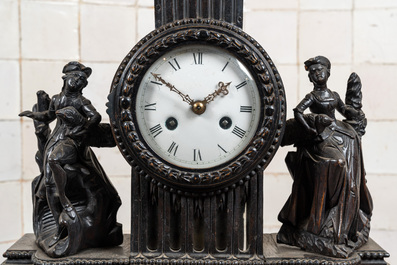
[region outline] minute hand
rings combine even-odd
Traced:
[[[151,73],[154,77],[155,79],[159,81],[165,85],[172,91],[176,93],[182,97],[183,101],[187,102],[189,105],[193,105],[193,101],[189,96],[184,94],[181,92],[173,85],[168,82],[166,82],[161,76],[160,78],[160,74]]]

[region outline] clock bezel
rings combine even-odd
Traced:
[[[163,55],[158,58],[145,74],[143,74],[143,78],[140,84],[140,88],[138,89],[135,103],[135,107],[137,118],[137,129],[139,136],[141,136],[149,146],[150,150],[156,153],[162,158],[163,162],[167,163],[179,168],[181,170],[187,170],[208,171],[208,168],[215,169],[228,162],[241,153],[242,150],[246,148],[248,142],[250,141],[257,130],[261,110],[261,106],[259,94],[256,84],[248,70],[242,65],[236,61],[238,59],[232,54],[219,48],[207,45],[199,44],[189,44],[175,47],[171,50],[167,50]],[[186,81],[185,77],[189,76],[189,85],[175,85],[178,87],[184,88],[183,91],[194,98],[201,100],[200,96],[204,96],[200,88],[195,91],[201,91],[200,95],[195,95],[191,88],[193,75],[197,77],[196,73],[197,68],[191,68],[184,62],[179,60],[187,53],[190,55],[191,51],[200,52],[204,52],[206,57],[211,56],[209,57],[220,58],[227,60],[227,64],[233,69],[225,72],[239,72],[241,80],[248,80],[247,87],[239,90],[242,94],[246,93],[252,102],[250,103],[253,107],[251,115],[243,114],[238,118],[235,116],[230,116],[231,112],[223,113],[222,116],[227,115],[228,117],[232,117],[233,122],[233,126],[237,124],[242,125],[237,121],[249,121],[249,126],[246,124],[241,127],[247,130],[244,136],[233,138],[236,139],[240,139],[240,142],[234,141],[235,145],[229,146],[228,151],[225,151],[216,158],[206,159],[209,152],[204,149],[204,158],[200,161],[193,161],[193,156],[190,157],[191,159],[182,156],[172,155],[166,151],[169,146],[165,147],[160,145],[156,139],[160,138],[170,140],[164,135],[156,138],[150,135],[148,128],[144,129],[145,124],[147,123],[143,109],[143,95],[151,92],[146,92],[155,88],[149,89],[148,84],[150,87],[150,80],[154,79],[152,72],[160,75],[165,78],[164,82],[170,81],[173,85],[178,78],[174,75],[170,80],[160,72],[165,70],[164,67],[173,73],[177,74],[187,69],[191,70],[178,75],[184,81]],[[186,111],[190,113],[190,115],[195,116],[192,120],[196,120],[194,118],[205,117],[206,115],[201,116],[203,113],[198,114],[193,111],[193,106],[189,106],[189,103],[182,99],[178,96],[173,98],[180,107],[184,107]],[[215,136],[210,130],[210,135],[200,137],[201,141],[200,145],[196,145],[195,147],[200,147],[201,151],[203,151],[202,146],[211,138],[220,140],[219,137],[212,137]],[[177,53],[178,65],[174,67],[181,67],[182,71],[176,70],[176,68],[171,68],[168,62],[170,62],[164,58],[170,58],[170,56],[176,56]],[[200,77],[205,78],[209,74],[214,72],[208,72],[209,63],[208,58],[204,64],[206,67],[200,69],[205,69],[204,74],[202,71]],[[194,132],[190,133],[185,134],[190,143],[198,144],[195,140]],[[224,100],[218,98],[212,103],[211,103],[207,111],[211,112],[212,108],[217,108],[218,101]],[[164,123],[159,123],[155,126],[161,131],[168,131]],[[160,90],[162,92],[168,94],[175,93],[168,90],[171,90],[164,85]],[[161,108],[156,111],[144,112],[148,114],[160,113],[164,114]],[[174,111],[168,110],[168,116],[163,118],[165,119],[175,115]],[[227,89],[231,95],[234,90],[231,84]],[[196,129],[201,127],[201,130],[205,130],[202,124],[199,124],[196,128],[197,122],[195,125]],[[221,137],[224,139],[232,140],[234,134],[229,134],[229,138]],[[182,135],[179,134],[175,140],[179,143],[177,139],[181,139]],[[217,121],[213,120],[213,124],[219,124],[219,116]],[[230,111],[232,104],[228,103],[227,107]],[[210,84],[218,84],[217,79]],[[172,109],[173,102],[172,104],[168,104],[168,107]],[[181,124],[186,122],[179,116],[181,119]],[[228,77],[224,77],[226,80],[231,81]],[[228,130],[223,128],[230,133],[233,130]],[[156,65],[156,70],[151,68]],[[189,98],[194,102],[202,102],[200,101],[195,101]],[[162,101],[162,97],[158,102],[158,103]],[[160,130],[160,126],[165,126]],[[219,73],[216,75],[219,79]],[[220,71],[222,68],[217,69]],[[215,147],[216,143],[212,146]],[[211,53],[209,55],[205,53]],[[207,92],[213,92],[213,90]],[[230,96],[224,96],[227,98]],[[233,150],[235,149],[241,149],[239,150]]]
[[[187,195],[200,193],[204,194],[225,191],[230,187],[243,183],[250,178],[250,174],[253,169],[259,167],[264,169],[273,157],[280,143],[285,124],[285,101],[283,84],[279,75],[270,58],[262,47],[252,38],[240,29],[228,23],[215,20],[190,19],[173,22],[151,32],[136,45],[122,62],[115,76],[109,97],[108,112],[116,142],[126,160],[134,167],[140,167],[149,179],[166,189]],[[198,44],[212,45],[234,55],[247,69],[255,81],[260,97],[261,108],[259,112],[260,118],[255,134],[244,150],[238,155],[227,162],[218,166],[205,169],[191,169],[178,167],[163,159],[152,151],[141,135],[137,125],[135,109],[137,92],[143,77],[154,61],[172,49],[185,45]]]

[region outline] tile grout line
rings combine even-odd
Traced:
[[[300,46],[299,42],[300,38],[300,34],[301,10],[300,6],[302,1],[298,0],[298,4],[296,12],[297,12],[297,23],[296,45],[296,67],[295,71],[297,71],[297,78],[296,83],[297,81],[296,88],[296,102],[300,103],[300,91],[301,87],[300,76],[300,55],[299,57]]]
[[[355,43],[355,27],[354,23],[355,13],[355,1],[357,0],[352,0],[351,18],[351,32],[352,36],[351,43],[351,67],[350,71],[352,71],[354,67],[355,63],[354,49]]]
[[[82,44],[81,35],[81,12],[82,0],[79,0],[78,3],[78,22],[77,28],[78,32],[78,60],[81,61],[82,59],[82,53],[81,42]]]
[[[21,0],[18,0],[18,28],[19,38],[18,42],[19,56],[18,60],[19,66],[19,102],[20,106],[19,107],[19,111],[22,111],[22,106],[23,102],[22,97],[22,31],[21,33],[22,25],[21,3]],[[22,126],[22,118],[19,118],[21,122],[21,128]]]
[[[21,0],[18,0],[18,24],[19,40],[18,44],[19,46],[19,97],[20,95],[19,102],[20,105],[18,110],[22,111],[23,103],[23,92],[22,85],[23,87],[22,68],[22,13]],[[21,206],[19,210],[21,214],[21,220],[19,220],[21,224],[21,237],[24,233],[25,226],[24,219],[24,213],[23,188],[23,177],[22,179],[24,164],[25,162],[23,158],[23,153],[24,139],[22,136],[23,130],[23,122],[22,118],[18,118],[20,119],[20,136],[21,140],[20,150],[20,161],[21,167],[19,179],[20,199]]]
[[[134,42],[136,42],[132,45],[136,46],[135,45],[139,40],[139,28],[138,23],[139,23],[138,19],[139,15],[139,7],[138,0],[135,0],[134,9],[135,7],[134,13],[135,11],[135,33]],[[132,46],[131,49],[133,48]]]

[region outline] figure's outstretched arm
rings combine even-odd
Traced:
[[[347,105],[343,102],[338,94],[339,93],[334,92],[334,94],[336,98],[338,103],[336,108],[340,114],[341,113],[345,118],[353,117],[351,116],[356,117],[361,114],[360,113],[360,112],[355,109],[354,108],[353,106],[349,105]]]
[[[40,112],[24,111],[19,114],[20,117],[26,117],[31,118],[34,120],[41,121],[39,122],[44,122],[48,123],[53,121],[56,117],[54,105],[55,98],[54,96],[50,103],[49,108],[48,110],[42,111]]]
[[[337,92],[333,92],[335,98],[337,102],[336,109],[337,111],[345,117],[346,117],[346,107],[347,107],[343,101],[341,99],[338,93]]]
[[[303,114],[306,109],[310,107],[313,103],[313,100],[310,94],[309,94],[296,106],[298,107],[294,108],[294,116],[297,121],[304,127],[307,132],[313,135],[317,135],[317,133],[316,129],[309,126],[309,125],[304,118]]]

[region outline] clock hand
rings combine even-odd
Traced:
[[[156,74],[151,72],[155,79],[159,81],[165,85],[172,91],[176,93],[182,97],[183,101],[187,102],[189,105],[193,105],[194,101],[187,95],[184,94],[177,89],[176,89],[174,85],[170,84],[170,83],[165,81],[161,76],[160,78],[160,74]]]
[[[230,92],[228,90],[227,87],[232,83],[230,82],[226,83],[220,82],[218,84],[218,89],[217,89],[212,93],[208,95],[208,96],[204,98],[203,102],[206,104],[207,104],[215,99],[214,98],[221,94],[226,95]]]
[[[227,89],[227,88],[231,83],[232,82],[227,83],[219,82],[218,85],[219,88],[214,91],[214,92],[210,94],[201,101],[194,101],[192,105],[192,110],[195,114],[200,115],[204,113],[206,109],[206,105],[210,102],[214,100],[215,97],[221,94],[226,95],[230,92]]]

